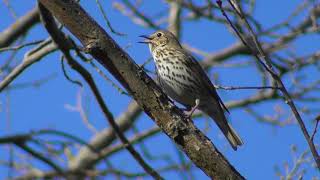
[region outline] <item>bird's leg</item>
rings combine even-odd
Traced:
[[[195,100],[195,104],[192,108],[191,106],[191,110],[185,112],[185,114],[186,114],[188,118],[192,118],[191,117],[196,109],[197,109],[200,103],[200,99],[197,99]]]
[[[185,107],[180,109],[184,112],[188,112],[193,108],[190,106],[186,106],[185,104]]]

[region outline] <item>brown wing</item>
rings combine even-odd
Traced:
[[[218,101],[223,109],[227,112],[230,113],[226,106],[225,106],[223,102],[219,96],[217,92],[215,87],[214,86],[206,73],[196,59],[187,52],[184,50],[185,52],[182,54],[189,56],[185,58],[187,58],[191,60],[189,61],[193,63],[186,63],[187,67],[188,65],[190,69],[194,69],[195,70],[191,72],[198,73],[198,77],[204,77],[200,79],[203,84],[205,84],[206,88],[209,89],[216,101]]]

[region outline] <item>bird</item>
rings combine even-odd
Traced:
[[[225,115],[225,111],[229,112],[225,105],[224,105],[215,88],[206,73],[196,59],[184,49],[174,34],[166,30],[159,30],[148,36],[144,35],[139,36],[145,39],[139,43],[148,44],[151,53],[156,67],[156,72],[159,84],[161,88],[170,98],[186,107],[186,113],[189,118],[192,114],[196,109],[198,109],[203,112],[213,119],[227,139],[233,149],[237,151],[237,147],[242,145],[243,141],[233,128],[228,122]]]

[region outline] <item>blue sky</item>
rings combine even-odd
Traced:
[[[91,138],[93,134],[85,125],[81,119],[79,113],[71,111],[66,106],[76,104],[77,94],[81,92],[90,121],[96,129],[101,130],[108,126],[96,102],[87,86],[82,90],[77,86],[67,81],[62,72],[59,57],[60,53],[56,52],[47,56],[42,60],[31,67],[15,80],[13,84],[28,82],[50,76],[55,76],[50,81],[37,88],[28,88],[2,92],[0,96],[0,136],[47,128],[58,129],[73,134],[86,140]],[[196,124],[200,129],[204,129],[208,121],[211,127],[207,135],[219,149],[238,170],[243,175],[249,179],[277,179],[274,168],[277,164],[284,172],[284,162],[288,161],[290,166],[292,165],[292,154],[290,148],[292,144],[297,145],[299,154],[308,148],[305,140],[298,126],[293,124],[282,128],[276,128],[267,124],[258,122],[243,109],[236,109],[231,112],[230,119],[235,129],[239,132],[245,143],[237,152],[233,151],[211,120],[197,120]],[[197,22],[188,22],[184,24],[182,34],[182,41],[195,47],[210,52],[214,52],[227,47],[237,40],[226,26],[204,20]],[[126,33],[124,37],[111,34],[114,39],[123,47],[127,47],[127,53],[140,65],[151,56],[146,46],[137,43],[139,35],[152,33],[153,30],[143,28],[135,24],[128,18],[122,15],[117,11],[106,1],[103,5],[114,28],[118,31]],[[273,0],[269,1],[258,1],[255,11],[255,18],[260,21],[265,28],[280,22],[290,14],[300,1],[296,0],[284,0],[280,1]],[[257,71],[251,67],[233,69],[214,67],[209,74],[215,73],[219,75],[219,84],[229,86],[260,86],[260,80]],[[94,77],[107,104],[114,115],[118,116],[124,111],[131,100],[128,96],[122,95],[91,68],[86,65]],[[161,133],[145,141],[145,145],[153,155],[171,154],[175,162],[179,162],[178,154],[175,146],[167,136]],[[112,156],[110,160],[115,166],[130,171],[143,171],[127,152],[123,151]],[[298,40],[293,44],[297,54],[306,54],[320,48],[319,36],[313,35]],[[284,108],[286,115],[290,115],[287,107],[282,101],[268,101],[267,103],[255,105],[254,109],[263,115],[272,115],[276,104]],[[220,89],[219,94],[225,102],[242,98],[255,93],[255,90],[224,91]],[[109,32],[103,19],[94,1],[83,1],[82,6]],[[0,30],[4,29],[15,20],[1,1],[0,6]],[[162,1],[147,1],[141,8],[151,16],[156,14],[154,7],[157,11],[166,10],[167,6],[163,5]],[[18,0],[11,0],[10,4],[19,17],[34,7],[35,2],[26,4]],[[29,32],[25,42],[44,39],[48,36],[42,26],[38,25]],[[155,125],[148,116],[142,115],[136,124],[140,132]],[[309,179],[320,174],[308,165],[305,179]],[[0,147],[1,160],[8,159],[8,148]],[[208,178],[196,168],[193,172],[196,179],[204,179]],[[169,179],[182,178],[171,172],[160,174]],[[7,169],[0,166],[0,179],[7,177]],[[25,51],[21,50],[15,57],[15,63],[19,63]],[[162,161],[149,161],[154,166],[160,167],[166,164]],[[232,62],[248,61],[248,57],[235,57]],[[0,58],[0,66],[5,58],[9,58],[9,53],[1,53]],[[67,67],[68,74],[75,79],[82,80]],[[301,73],[314,72],[319,78],[319,73],[312,69],[307,69]],[[305,115],[305,121],[310,121],[312,117]],[[153,62],[146,67],[153,70]],[[134,133],[130,131],[126,134],[129,138]],[[307,123],[309,130],[313,127],[311,123]],[[116,82],[107,71],[106,73],[111,79]],[[39,165],[39,161],[32,161],[35,165]],[[44,170],[49,168],[41,165]],[[142,151],[138,145],[137,150]],[[284,81],[290,83],[289,79]]]

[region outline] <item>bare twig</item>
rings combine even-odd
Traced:
[[[49,39],[40,44],[39,46],[31,50],[27,53],[26,53],[22,63],[17,66],[0,82],[0,92],[5,88],[20,74],[27,68],[31,65],[40,60],[45,56],[54,51],[58,49],[57,48],[55,44]]]
[[[17,19],[17,13],[16,12],[9,1],[7,0],[3,0],[3,2],[8,9],[11,15],[14,19]]]
[[[60,174],[62,175],[62,169],[52,161],[40,153],[37,152],[31,148],[27,145],[27,141],[31,140],[34,134],[35,136],[36,132],[32,132],[28,134],[22,134],[11,136],[1,137],[0,140],[0,144],[6,144],[11,143],[9,144],[14,144],[19,147],[23,150],[27,152],[35,158],[44,162],[50,166]]]
[[[78,112],[85,126],[94,134],[98,133],[98,131],[90,121],[85,110],[83,106],[82,97],[83,92],[83,88],[80,88],[77,94],[76,100],[76,104],[74,105],[66,104],[65,107],[71,111],[73,111]]]
[[[102,155],[98,157],[96,152],[91,150],[91,149],[86,146],[83,146],[79,151],[79,152],[75,157],[69,164],[69,168],[74,170],[86,168],[91,168],[94,164],[94,162],[97,162],[106,156]],[[121,132],[125,132],[130,129],[133,123],[137,120],[140,115],[142,111],[141,109],[135,101],[132,101],[129,105],[125,112],[119,117],[118,117],[116,121],[121,131]],[[116,135],[114,129],[110,127],[105,129],[100,132],[89,142],[90,146],[94,147],[100,152],[105,151],[104,148],[108,149],[109,145],[116,139]],[[129,142],[133,143],[131,140]]]
[[[17,21],[2,32],[0,34],[0,48],[8,46],[16,40],[22,35],[26,33],[33,25],[39,22],[39,18],[38,9],[36,8],[34,8],[24,16],[18,19]]]
[[[34,80],[26,82],[18,83],[13,85],[7,86],[6,90],[18,90],[18,89],[20,90],[24,88],[28,88],[32,87],[37,88],[51,80],[55,78],[57,74],[53,73],[49,75],[45,77],[44,77]]]
[[[308,149],[300,153],[302,154],[298,154],[297,149],[298,148],[294,145],[292,145],[291,148],[293,158],[293,162],[291,168],[290,165],[287,163],[285,163],[284,166],[285,172],[281,173],[280,169],[277,166],[276,168],[276,172],[279,177],[280,175],[280,179],[285,180],[297,179],[302,180],[305,174],[306,173],[304,164],[308,163],[312,161],[312,157],[310,156],[309,155],[310,151]],[[310,178],[313,179],[315,178]]]
[[[254,47],[250,46],[242,35],[233,24],[230,20],[228,16],[225,12],[222,6],[222,2],[221,0],[217,0],[217,3],[222,13],[225,17],[229,23],[232,28],[236,33],[244,44],[251,50],[253,54],[263,67],[269,72],[272,77],[277,83],[279,87],[281,92],[283,93],[285,100],[285,101],[290,107],[295,117],[298,122],[302,132],[306,139],[308,143],[310,149],[312,153],[319,170],[320,170],[320,158],[313,142],[310,137],[310,136],[300,115],[290,95],[278,74],[273,70],[272,64],[270,59],[264,51],[254,32],[245,17],[246,16],[242,16],[241,18],[246,26],[250,33],[250,35],[254,42]],[[234,8],[237,13],[242,13],[240,8],[240,12],[234,7],[232,2],[229,0],[228,1],[232,8]]]
[[[84,176],[90,178],[96,178],[100,176],[116,175],[119,177],[123,177],[126,179],[138,179],[143,177],[147,178],[148,174],[144,172],[129,172],[112,168],[106,168],[108,169],[100,170],[90,169],[82,170],[84,169],[78,170],[67,170],[63,172],[65,175],[72,176]],[[43,172],[39,173],[35,172],[31,172],[22,176],[15,178],[12,179],[16,180],[37,179],[53,179],[61,177],[61,175],[57,173],[52,171],[47,171],[49,172]],[[167,166],[157,169],[157,171],[161,172],[176,171],[182,169],[187,169],[191,167],[191,163],[189,163],[181,165],[173,163]]]
[[[311,136],[311,139],[314,143],[314,137],[317,132],[318,126],[320,119],[320,115],[316,117],[316,122],[313,132]]]
[[[60,60],[61,64],[61,68],[64,76],[68,81],[74,84],[80,86],[78,87],[83,87],[83,85],[79,80],[73,79],[69,76],[66,70],[65,65],[64,63],[65,59],[64,55],[61,55]]]
[[[279,87],[269,86],[225,86],[215,85],[214,84],[215,88],[219,89],[228,90],[238,90],[253,89],[279,89]]]
[[[7,51],[19,50],[19,49],[29,46],[38,44],[44,41],[42,40],[37,40],[39,41],[35,41],[27,43],[12,47],[8,47],[0,48],[0,52]]]
[[[49,159],[43,155],[37,152],[28,146],[24,143],[15,143],[16,145],[22,149],[27,152],[31,155],[37,159],[38,159],[44,162],[49,165],[56,171],[58,172],[56,173],[63,175],[63,171],[59,166]]]
[[[102,6],[100,1],[98,0],[96,0],[96,4],[97,2],[98,7],[102,14],[105,21],[106,21],[107,25],[111,31],[113,33],[120,36],[124,36],[127,34],[121,33],[115,30],[111,24],[111,23],[106,14]]]
[[[151,19],[142,13],[128,0],[122,0],[123,3],[138,17],[144,22],[151,28],[155,29],[159,29],[159,28],[156,24],[155,25]]]

